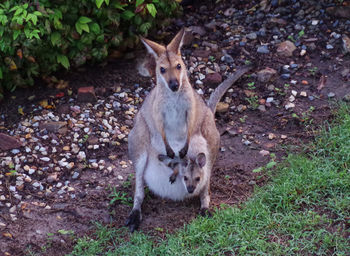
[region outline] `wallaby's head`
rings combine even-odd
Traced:
[[[204,153],[200,153],[193,159],[187,157],[181,158],[176,158],[172,159],[164,155],[162,157],[158,157],[158,159],[166,164],[170,168],[174,170],[178,170],[181,178],[188,192],[191,194],[196,190],[197,186],[203,178],[204,174],[203,166],[204,167],[206,163],[206,157]]]
[[[185,33],[185,29],[181,29],[180,31],[167,46],[164,46],[147,39],[141,37],[141,40],[146,47],[149,53],[154,56],[156,64],[156,68],[155,72],[156,74],[157,82],[160,86],[164,86],[173,92],[177,92],[182,86],[184,76],[187,76],[187,71],[182,59],[180,50],[183,43]]]

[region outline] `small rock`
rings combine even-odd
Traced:
[[[266,110],[266,109],[265,105],[259,105],[258,110],[262,112],[265,112]]]
[[[306,50],[304,49],[303,48],[300,52],[300,56],[304,56],[306,54]]]
[[[289,102],[294,102],[295,100],[295,98],[292,94],[289,98]]]
[[[264,69],[257,72],[257,76],[258,80],[259,81],[263,83],[269,82],[272,78],[277,72],[276,70],[268,67]]]
[[[287,40],[281,43],[280,43],[277,49],[277,54],[283,57],[291,57],[293,55],[293,51],[297,48],[296,47],[292,41]]]
[[[270,155],[270,152],[266,150],[262,150],[259,152],[262,156],[266,156]]]
[[[274,133],[269,133],[268,136],[269,139],[271,140],[277,137],[276,136]]]
[[[40,187],[40,183],[36,181],[37,182],[35,182],[31,185],[34,187]]]
[[[267,45],[261,45],[263,46],[259,46],[257,50],[258,53],[264,54],[268,54],[270,52]]]
[[[281,78],[285,79],[289,79],[290,78],[290,74],[289,73],[285,73],[281,75]]]
[[[39,159],[45,162],[49,162],[50,160],[50,158],[48,157],[43,157]]]
[[[16,149],[22,146],[21,142],[15,138],[11,136],[1,133],[0,134],[0,150],[5,151],[11,150],[12,149]]]
[[[72,179],[77,179],[79,177],[80,173],[78,172],[74,172],[72,176]]]
[[[307,97],[307,93],[305,91],[301,91],[300,94],[300,96]]]
[[[80,151],[77,156],[78,160],[81,161],[85,160],[86,159],[86,155],[84,151]]]
[[[248,34],[245,36],[249,39],[253,40],[257,39],[257,34],[254,32]]]
[[[223,102],[219,102],[217,105],[216,110],[216,112],[221,113],[226,112],[228,109],[229,108],[229,104]]]
[[[241,104],[237,106],[237,110],[238,112],[242,112],[246,110],[247,108],[247,106]]]
[[[330,93],[329,92],[327,96],[330,98],[331,98],[335,97],[335,93],[331,92]]]
[[[287,110],[295,107],[295,104],[291,102],[287,104],[286,103],[285,108]]]
[[[293,90],[291,92],[293,96],[297,96],[297,91]]]
[[[349,68],[345,68],[345,69],[341,71],[342,78],[343,77],[347,77],[349,75],[350,71],[350,69]]]
[[[51,183],[55,181],[57,181],[58,177],[58,175],[55,171],[55,173],[53,173],[49,175],[48,176],[46,180],[47,180],[47,182]]]
[[[309,84],[307,80],[303,80],[300,82],[304,85],[308,85]]]
[[[46,122],[41,124],[40,127],[40,129],[43,129],[48,131],[49,132],[55,133],[59,132],[59,130],[67,125],[67,122],[57,121],[49,121],[51,122]]]
[[[347,35],[343,34],[342,38],[343,46],[343,50],[345,54],[350,53],[350,39]],[[350,6],[349,7],[350,9]]]
[[[221,77],[220,73],[209,73],[211,74],[207,74],[205,78],[204,83],[210,86],[217,85],[222,82],[222,75]]]
[[[287,135],[281,135],[281,139],[286,139],[287,137]]]
[[[328,44],[326,45],[326,49],[328,49],[329,50],[334,48],[332,45]]]
[[[231,17],[236,10],[233,8],[229,8],[224,11],[224,15],[227,17]]]
[[[311,24],[314,26],[318,25],[319,21],[320,20],[312,20]]]
[[[274,101],[274,98],[273,97],[269,97],[266,99],[266,103],[270,103]]]
[[[343,98],[344,101],[349,102],[350,102],[350,93],[348,94],[346,94]]]
[[[88,86],[90,87],[81,87],[78,89],[77,100],[80,102],[95,102],[97,99],[95,93],[94,87],[92,86]]]
[[[118,180],[123,180],[123,177],[120,175],[117,176]]]
[[[17,154],[21,151],[17,149],[14,149],[10,151],[12,152],[11,153],[13,154]]]

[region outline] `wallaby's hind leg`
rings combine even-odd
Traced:
[[[138,228],[141,222],[142,218],[141,211],[141,207],[144,197],[144,175],[145,169],[147,165],[147,154],[146,152],[142,154],[134,165],[136,173],[135,191],[133,208],[128,218],[125,223],[126,226],[129,226],[130,231],[132,232]]]
[[[212,215],[209,209],[210,200],[209,183],[208,181],[207,183],[203,189],[202,193],[200,195],[201,206],[200,213],[202,216],[206,216],[211,217]]]

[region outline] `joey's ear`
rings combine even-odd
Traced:
[[[196,157],[196,164],[201,168],[205,166],[206,162],[206,157],[204,153],[199,153]]]
[[[142,37],[140,37],[140,38],[142,42],[145,46],[149,53],[151,54],[156,58],[167,50],[166,49],[164,46],[152,41]]]
[[[171,52],[173,52],[179,55],[181,55],[181,53],[180,51],[183,44],[183,42],[185,34],[186,33],[184,28],[182,28],[172,40],[167,47],[167,51],[168,50]]]

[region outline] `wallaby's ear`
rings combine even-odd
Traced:
[[[145,46],[149,53],[151,54],[156,58],[160,56],[160,55],[166,51],[166,48],[164,46],[147,39],[142,37],[140,37],[140,38],[142,42]]]
[[[203,168],[205,166],[206,162],[206,157],[204,153],[199,153],[196,157],[196,164],[201,168]]]
[[[180,51],[183,44],[183,42],[185,34],[185,30],[186,29],[182,28],[173,39],[169,44],[167,47],[167,50],[171,52],[173,52],[179,55],[181,55],[181,51]]]

